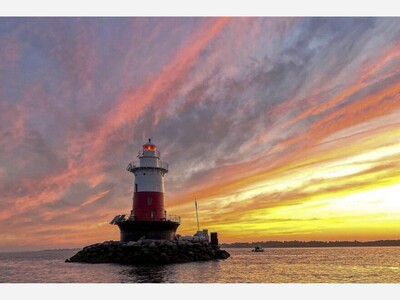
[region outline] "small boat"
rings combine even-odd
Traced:
[[[264,250],[261,246],[257,246],[251,251],[254,252],[264,252]]]

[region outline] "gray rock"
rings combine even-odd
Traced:
[[[170,247],[174,245],[176,243],[171,242],[173,241],[165,240],[161,240],[163,241],[163,245],[169,246]]]
[[[197,242],[173,240],[174,241],[160,240],[151,240],[147,239],[136,242],[125,243],[116,241],[108,241],[87,246],[70,258],[65,261],[68,262],[104,263],[139,264],[159,264],[185,262],[196,261],[201,261],[215,259],[225,259],[231,256],[226,250],[217,249],[213,249],[208,242]]]

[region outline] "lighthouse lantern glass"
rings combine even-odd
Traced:
[[[146,151],[155,151],[156,147],[155,145],[147,144],[143,146],[143,150]]]

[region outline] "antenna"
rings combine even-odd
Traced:
[[[197,226],[198,231],[200,231],[199,228],[199,224],[198,215],[197,202],[195,197],[195,204],[196,212]]]

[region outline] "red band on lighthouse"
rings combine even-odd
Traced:
[[[136,220],[149,220],[156,221],[165,220],[166,217],[164,207],[164,193],[156,192],[135,192],[133,202],[133,213]]]

